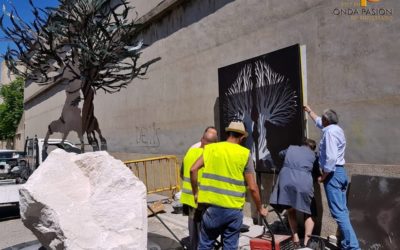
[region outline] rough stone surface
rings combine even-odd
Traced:
[[[106,152],[94,152],[77,155],[58,149],[51,153],[44,163],[35,171],[28,181],[20,191],[20,203],[21,217],[25,226],[29,228],[47,249],[136,249],[141,250],[147,248],[147,222],[146,189],[143,183],[129,171],[122,162],[115,159]]]

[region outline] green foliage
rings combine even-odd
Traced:
[[[15,135],[17,128],[23,113],[23,104],[24,80],[22,77],[18,77],[17,79],[13,81],[8,85],[3,85],[0,90],[0,96],[3,101],[0,105],[0,139],[4,140],[7,139],[12,139]]]

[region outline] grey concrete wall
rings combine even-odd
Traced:
[[[1,85],[10,83],[12,81],[16,79],[15,75],[10,72],[7,67],[5,63],[5,61],[2,61],[0,65],[1,71],[0,79],[0,83]]]
[[[163,59],[151,67],[145,80],[135,80],[127,88],[116,94],[96,94],[95,111],[111,151],[147,153],[166,153],[182,154],[191,143],[197,141],[204,127],[215,122],[218,88],[217,68],[297,43],[305,44],[307,48],[308,80],[308,102],[318,113],[327,107],[335,108],[340,115],[340,122],[347,134],[348,140],[347,161],[365,163],[400,164],[400,156],[396,151],[400,137],[400,127],[393,126],[400,116],[396,110],[399,100],[400,85],[396,82],[399,77],[399,33],[394,31],[399,25],[399,18],[395,11],[391,21],[363,21],[353,20],[348,16],[334,16],[333,11],[344,4],[339,1],[296,1],[292,2],[243,0],[239,1],[209,1],[186,2],[155,24],[149,27],[145,36],[145,42],[151,45],[143,52],[143,61],[159,56]],[[55,103],[63,103],[63,95],[58,95],[45,100],[26,115],[27,134],[42,134],[50,120],[58,118]],[[394,0],[388,0],[378,6],[398,10],[400,3]],[[319,132],[310,125],[310,137],[319,138]]]
[[[44,138],[46,134],[48,126],[53,120],[56,120],[60,117],[66,95],[64,90],[65,86],[60,85],[43,92],[43,93],[24,105],[25,117],[25,136],[32,137],[36,135],[40,138]],[[79,141],[78,136],[77,138],[76,133],[72,132],[69,136],[73,142],[78,143]],[[25,88],[25,94],[24,98],[25,100],[30,97],[26,93],[32,89],[28,87],[29,88]],[[61,134],[55,133],[53,138],[61,138]],[[31,86],[37,85],[33,83],[28,86]]]
[[[131,1],[131,5],[139,18],[149,12],[163,1],[161,0],[147,0],[143,1]]]
[[[96,104],[96,108],[111,109],[113,115],[123,119],[126,109],[134,111],[133,115],[126,118],[129,128],[117,129],[142,140],[140,144],[133,140],[114,147],[118,150],[133,148],[137,151],[146,151],[150,148],[141,146],[146,143],[146,139],[156,137],[156,145],[151,145],[150,150],[155,152],[182,153],[191,142],[196,140],[201,129],[214,120],[214,106],[218,93],[217,68],[296,43],[305,44],[307,48],[308,70],[308,101],[318,112],[327,107],[336,108],[341,117],[341,124],[347,133],[349,145],[346,159],[351,162],[397,164],[400,160],[396,150],[399,132],[395,126],[387,126],[399,118],[395,109],[399,101],[399,85],[396,81],[398,61],[398,34],[392,31],[398,22],[398,17],[394,16],[391,22],[362,22],[352,20],[348,17],[332,15],[332,11],[341,4],[329,1],[298,1],[286,5],[278,1],[237,1],[225,4],[216,10],[213,1],[195,1],[179,8],[164,20],[150,28],[146,38],[153,44],[143,53],[146,58],[161,56],[162,60],[150,70],[147,81],[135,81],[125,92],[119,93],[123,99],[127,98],[125,107],[121,108],[116,102],[111,108],[109,104],[116,96],[101,98],[103,104]],[[113,123],[103,122],[108,118],[106,114],[102,123],[106,136],[108,128],[115,134]],[[399,3],[395,1],[385,1],[385,5],[397,10]],[[311,137],[318,138],[319,132],[311,127],[310,131]],[[203,17],[197,13],[199,9],[212,14]],[[196,22],[191,23],[190,15],[199,16]],[[177,30],[169,35],[168,30]],[[380,41],[376,37],[386,37]],[[143,136],[139,133],[148,132]]]

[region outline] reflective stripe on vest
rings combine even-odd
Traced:
[[[193,193],[192,195],[192,190],[190,176],[190,169],[197,159],[201,156],[203,152],[203,148],[190,148],[186,154],[183,160],[183,172],[182,191],[180,201],[183,204],[185,204],[195,208],[197,208],[197,204],[195,203]],[[200,181],[201,177],[202,169],[200,169],[198,173],[198,182]]]
[[[206,145],[203,153],[204,165],[203,172],[198,197],[198,202],[210,204],[228,208],[240,209],[244,207],[246,188],[244,177],[244,170],[247,164],[250,152],[248,149],[237,144],[226,142],[222,142]]]

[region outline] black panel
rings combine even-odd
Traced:
[[[294,45],[289,47],[227,66],[218,70],[219,78],[220,122],[220,131],[224,131],[231,120],[243,120],[250,135],[245,145],[252,150],[258,171],[282,164],[277,156],[278,152],[294,144],[300,145],[304,136],[301,74],[300,53],[300,45]]]

